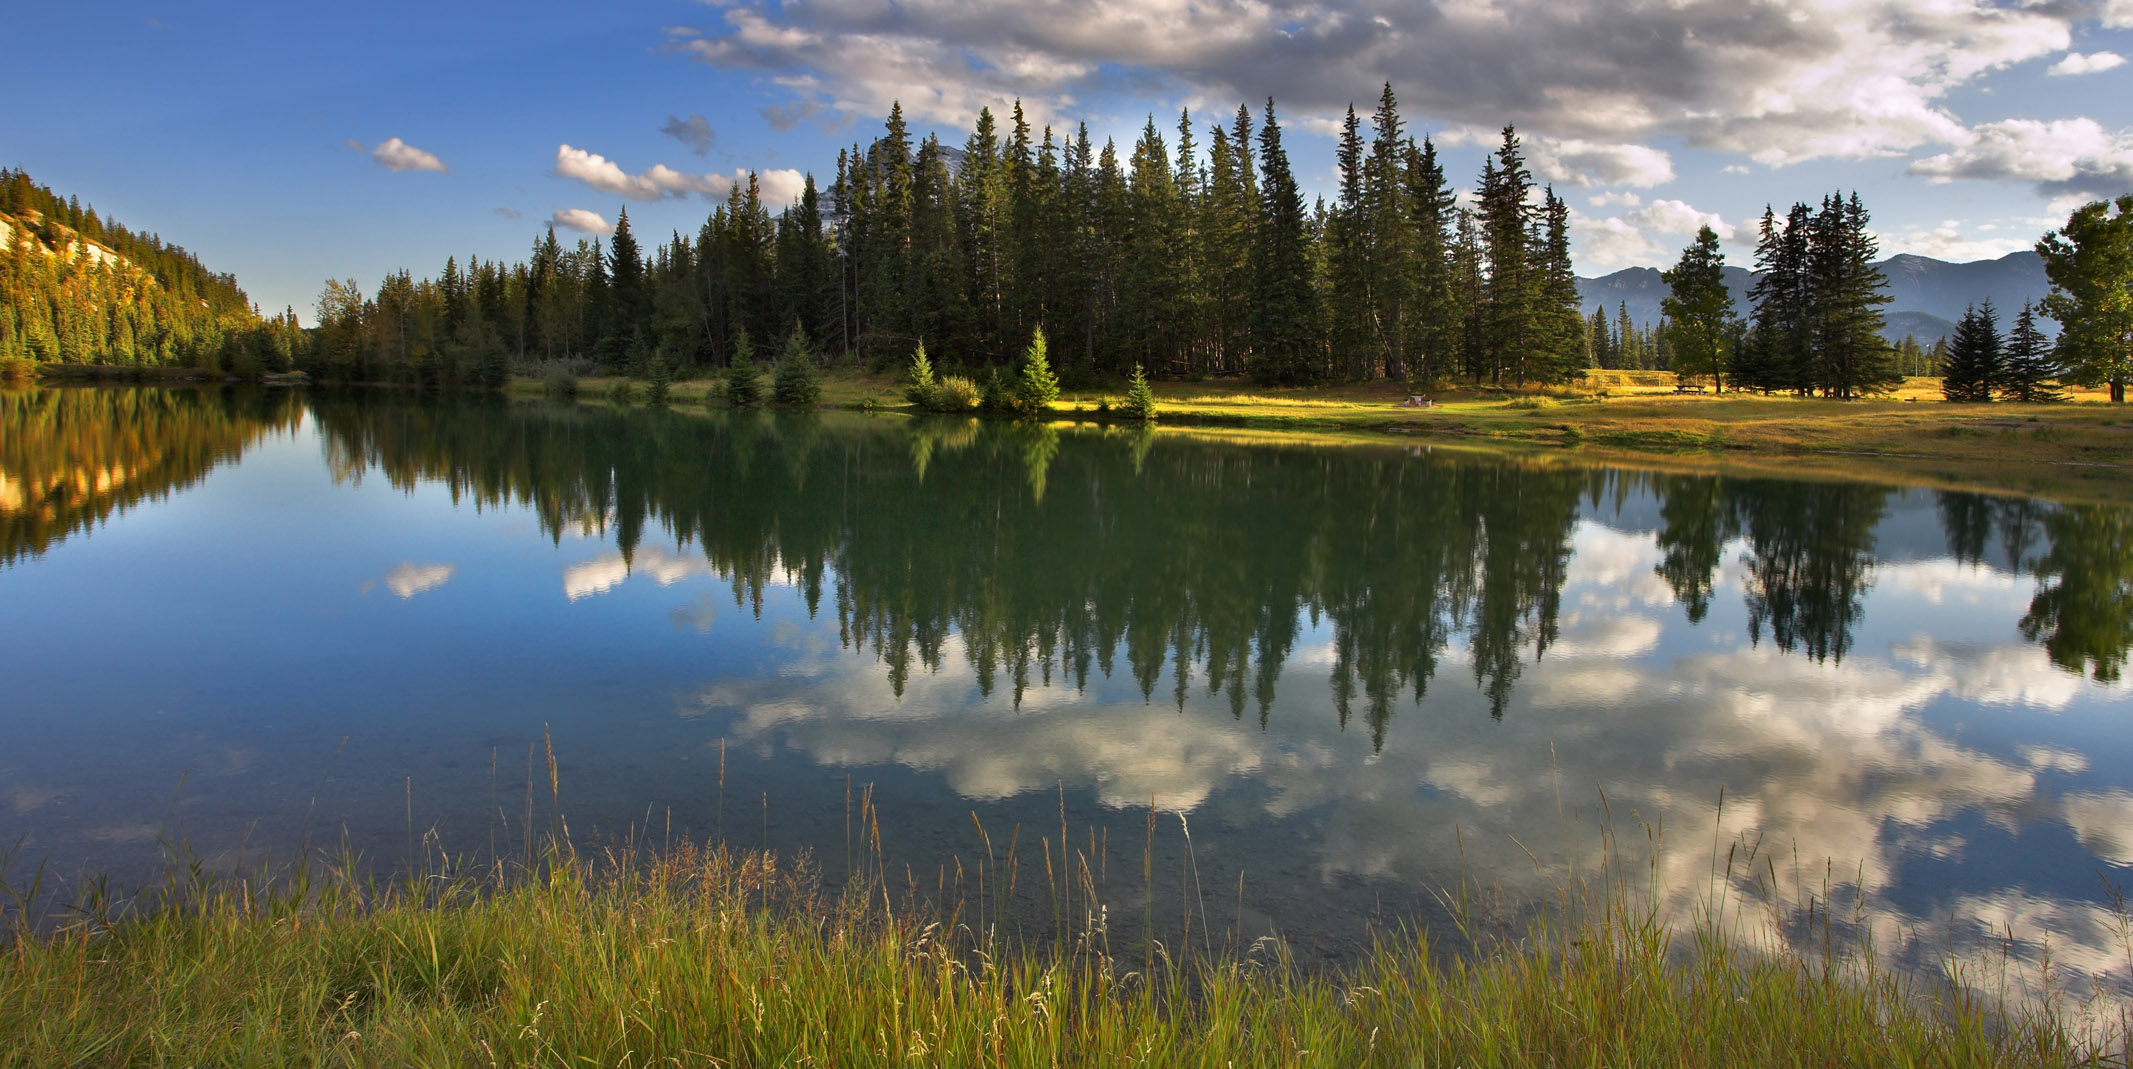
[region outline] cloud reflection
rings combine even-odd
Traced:
[[[445,563],[420,564],[404,561],[387,572],[384,578],[384,584],[391,593],[404,600],[411,599],[417,595],[433,590],[443,585],[453,577],[457,569],[456,565]]]

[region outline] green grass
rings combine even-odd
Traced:
[[[2076,1036],[2056,1006],[2011,1011],[1948,987],[1912,983],[1837,939],[1807,950],[1728,935],[1714,919],[1678,937],[1619,892],[1578,899],[1505,935],[1475,937],[1455,956],[1418,937],[1384,937],[1360,963],[1334,972],[1300,970],[1272,940],[1238,954],[1169,950],[1108,929],[1086,873],[1071,881],[1048,847],[1044,871],[1059,927],[1034,939],[1005,938],[985,899],[1000,892],[999,857],[974,865],[994,882],[969,908],[942,913],[893,899],[882,874],[827,891],[807,864],[683,845],[650,855],[551,851],[536,863],[377,885],[358,880],[345,862],[275,884],[179,876],[161,903],[116,920],[97,902],[54,931],[16,927],[0,955],[0,1066],[233,1065],[765,1066],[769,1065],[1408,1066],[1921,1066],[2127,1064],[2124,1034]]]

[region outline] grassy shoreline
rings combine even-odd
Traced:
[[[1577,389],[1522,391],[1465,387],[1432,392],[1433,408],[1401,408],[1406,388],[1391,381],[1316,388],[1259,387],[1234,382],[1158,383],[1159,427],[1221,433],[1277,434],[1286,440],[1412,443],[1514,452],[1536,463],[1622,463],[1675,470],[1836,479],[2039,496],[2071,501],[2129,503],[2133,495],[2133,408],[2105,403],[2101,391],[2076,391],[2070,404],[1948,404],[1939,399],[1939,379],[1913,378],[1887,398],[1849,402],[1733,394],[1675,394],[1671,373],[1596,371]],[[827,376],[823,403],[830,408],[908,412],[893,377],[839,370]],[[1105,410],[1122,398],[1123,390],[1067,390],[1053,406],[1055,422],[1114,422]],[[720,404],[716,379],[676,383],[673,405]],[[607,401],[619,379],[587,379],[579,396],[586,401]],[[508,392],[526,398],[542,396],[542,382],[519,378]]]
[[[1364,1065],[1915,1066],[2127,1064],[2125,1035],[2079,1036],[2057,1009],[2008,1010],[1944,985],[1919,985],[1876,966],[1869,955],[1743,943],[1707,923],[1676,937],[1617,895],[1450,956],[1418,937],[1386,938],[1357,966],[1319,975],[1296,969],[1274,943],[1237,956],[1160,950],[1134,968],[1114,954],[1099,906],[1065,933],[1032,941],[1003,938],[968,916],[894,904],[878,880],[828,893],[804,863],[684,846],[629,860],[555,852],[534,866],[370,885],[340,870],[277,885],[199,878],[163,904],[116,921],[90,916],[53,932],[12,931],[0,954],[0,1065],[1088,1065],[1213,1066]]]

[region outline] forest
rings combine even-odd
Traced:
[[[681,374],[728,365],[736,352],[800,328],[818,353],[899,368],[921,343],[943,369],[966,371],[1010,365],[1041,327],[1063,377],[1122,377],[1137,365],[1158,376],[1244,375],[1265,383],[1305,384],[1381,377],[1422,382],[1463,377],[1494,383],[1552,383],[1572,376],[1590,361],[1572,273],[1565,202],[1536,184],[1515,129],[1505,127],[1467,206],[1461,206],[1430,139],[1411,136],[1389,85],[1367,123],[1350,108],[1338,146],[1339,189],[1333,201],[1305,202],[1273,102],[1203,128],[1181,112],[1171,142],[1151,118],[1132,148],[1093,144],[1085,124],[1069,132],[1032,130],[1017,103],[1004,128],[985,110],[960,148],[913,135],[897,107],[876,139],[841,151],[827,190],[810,175],[800,198],[774,216],[753,181],[739,186],[694,235],[676,233],[646,249],[623,215],[610,239],[564,247],[550,228],[521,263],[450,259],[435,279],[395,272],[367,296],[353,280],[332,281],[322,296],[311,364],[323,378],[474,383],[504,374],[512,361],[584,361],[589,368],[643,373],[655,363]]]
[[[19,170],[0,168],[0,172],[0,372],[20,373],[28,363],[109,364],[144,366],[211,366],[245,375],[290,369],[305,340],[292,309],[273,319],[262,319],[232,275],[212,273],[185,249],[103,218],[76,198],[63,198]]]

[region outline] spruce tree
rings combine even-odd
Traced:
[[[1145,421],[1155,420],[1157,411],[1157,399],[1141,367],[1136,365],[1130,378],[1124,402],[1120,406],[1119,411],[1130,418]]]
[[[916,347],[906,372],[904,391],[907,401],[913,405],[924,407],[930,404],[936,384],[934,371],[922,341]]]
[[[796,320],[787,336],[773,376],[772,395],[775,404],[792,407],[813,407],[819,403],[822,392],[821,374],[816,365],[815,356],[802,327]]]
[[[2001,389],[2004,399],[2027,403],[2063,402],[2065,395],[2053,384],[2062,372],[2054,359],[2051,345],[2037,327],[2032,303],[2025,300],[2007,340]]]
[[[1715,390],[1723,390],[1723,373],[1729,359],[1728,344],[1734,333],[1732,299],[1724,284],[1724,256],[1714,229],[1704,225],[1673,268],[1661,274],[1670,291],[1661,301],[1673,352],[1673,368],[1679,380],[1685,383],[1709,375]]]
[[[1043,414],[1059,394],[1058,382],[1050,367],[1047,340],[1040,326],[1034,332],[1024,355],[1024,360],[1012,390],[1014,409],[1024,415],[1034,416]]]
[[[1260,204],[1255,251],[1251,313],[1254,377],[1264,382],[1295,385],[1322,382],[1326,375],[1317,293],[1313,279],[1311,237],[1301,190],[1294,177],[1282,140],[1273,100],[1269,98],[1259,133]]]
[[[2002,343],[1993,309],[1989,301],[1980,306],[1969,306],[1959,323],[1949,347],[1948,359],[1943,374],[1943,398],[1949,402],[1968,403],[1990,402],[2003,376]]]

